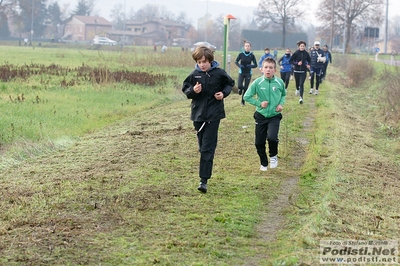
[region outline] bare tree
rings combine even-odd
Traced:
[[[6,12],[7,10],[8,9],[16,5],[19,2],[16,0],[0,0],[0,11]]]
[[[282,47],[285,47],[286,37],[287,31],[291,28],[295,28],[295,18],[297,19],[302,17],[305,12],[299,8],[303,6],[303,0],[261,0],[258,6],[258,8],[255,12],[256,20],[259,25],[259,29],[262,30],[266,29],[270,26],[279,25],[282,33]]]
[[[390,21],[391,26],[388,28],[391,28],[393,31],[391,35],[394,37],[400,37],[400,16],[398,15],[397,15],[393,17]]]
[[[344,33],[345,39],[345,51],[348,52],[350,48],[349,44],[352,38],[352,32],[357,32],[357,27],[364,26],[378,26],[382,24],[383,17],[383,0],[323,0],[319,5],[319,10],[324,10],[324,12],[320,12],[316,14],[317,17],[321,23],[319,30],[319,32],[323,31],[332,30],[335,35],[342,34]],[[333,25],[332,22],[332,16],[333,18]]]
[[[114,28],[120,30],[125,30],[124,27],[125,19],[124,8],[122,4],[120,3],[116,3],[110,13],[110,16],[114,25]]]
[[[158,6],[150,4],[147,4],[136,12],[135,14],[135,18],[136,20],[149,21],[159,18],[159,11]]]

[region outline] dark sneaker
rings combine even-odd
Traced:
[[[242,95],[242,90],[240,89],[238,89],[238,94],[241,95]]]
[[[200,182],[198,189],[200,191],[204,193],[208,192],[207,191],[207,184]]]

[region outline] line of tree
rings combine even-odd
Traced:
[[[318,31],[322,36],[326,36],[330,40],[331,35],[338,35],[345,36],[345,48],[346,52],[351,51],[350,42],[357,38],[361,37],[365,27],[381,27],[384,17],[385,4],[383,0],[323,0],[319,5],[318,10],[323,10],[324,12],[316,13],[317,17],[321,23]],[[397,22],[393,21],[394,25]]]
[[[98,15],[95,10],[96,0],[79,0],[72,12],[68,11],[69,3],[60,7],[57,1],[46,5],[46,0],[0,0],[0,36],[7,36],[11,35],[8,25],[10,21],[20,36],[29,33],[33,29],[35,36],[58,35],[63,22],[73,15]],[[345,36],[345,46],[348,51],[350,47],[350,43],[359,36],[365,27],[381,27],[384,16],[384,0],[322,0],[319,4],[316,16],[319,23],[317,28],[318,34],[328,40],[333,36]],[[278,32],[282,33],[281,47],[285,47],[287,33],[299,31],[309,15],[305,9],[307,4],[302,0],[260,0],[252,22],[243,23],[240,19],[231,20],[230,36],[241,45],[240,33],[242,29]],[[124,30],[125,21],[132,20],[138,20],[167,19],[185,24],[192,28],[193,23],[183,11],[176,15],[163,6],[148,4],[135,11],[131,8],[126,14],[123,4],[115,4],[109,13],[115,29]],[[205,36],[211,42],[218,46],[222,45],[222,39],[224,27],[221,16],[216,19],[212,19],[209,13],[199,20],[206,22],[205,27],[191,33],[190,38],[204,40]],[[393,18],[390,22],[391,35],[400,37],[400,21],[398,16]]]
[[[10,22],[14,27],[20,36],[29,33],[33,30],[34,36],[43,36],[47,34],[52,35],[57,35],[60,27],[67,18],[73,15],[89,15],[93,12],[95,4],[95,0],[79,0],[76,7],[72,12],[68,12],[69,4],[65,4],[62,9],[56,1],[46,6],[46,0],[0,0],[0,36],[4,37],[8,37],[11,33],[8,26]]]

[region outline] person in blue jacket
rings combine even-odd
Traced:
[[[278,136],[283,107],[284,103],[285,103],[286,93],[283,80],[275,76],[276,70],[276,61],[272,58],[266,58],[262,64],[262,69],[263,75],[252,82],[252,83],[244,96],[245,101],[255,106],[256,110],[253,116],[255,120],[255,145],[261,164],[260,171],[268,171],[268,166],[275,169],[278,165]],[[268,159],[266,151],[266,142],[268,139],[268,144],[270,161],[268,164]]]
[[[262,64],[265,59],[269,57],[273,58],[274,57],[270,52],[270,48],[266,47],[264,49],[264,54],[260,59],[258,63],[258,67],[262,73]]]
[[[217,144],[218,135],[218,131],[221,119],[225,118],[224,100],[231,92],[235,82],[226,72],[224,69],[219,68],[219,63],[215,61],[213,52],[210,48],[203,46],[199,46],[192,52],[192,57],[196,63],[195,68],[186,78],[183,83],[182,90],[188,99],[192,99],[191,106],[191,119],[197,134],[198,147],[200,154],[200,162],[199,171],[200,183],[198,187],[199,191],[206,193],[208,180],[212,177],[213,161]]]
[[[255,55],[252,53],[251,49],[252,45],[249,41],[245,41],[242,50],[238,55],[235,61],[236,67],[237,65],[239,69],[238,82],[237,87],[238,85],[238,94],[242,96],[241,102],[242,106],[245,104],[244,99],[243,101],[243,95],[246,91],[250,83],[252,76],[252,68],[257,68],[257,63]]]
[[[279,60],[278,63],[280,66],[280,76],[283,81],[284,81],[285,85],[286,92],[287,92],[293,69],[292,70],[292,65],[290,62],[291,56],[291,52],[290,48],[286,48],[285,53]]]

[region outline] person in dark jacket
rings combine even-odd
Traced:
[[[332,63],[332,55],[330,51],[329,52],[329,48],[328,45],[325,44],[323,48],[325,54],[326,60],[325,64],[324,62],[322,77],[321,78],[321,82],[325,79],[327,71],[328,64],[331,63]]]
[[[183,83],[182,90],[188,99],[192,99],[191,106],[191,119],[197,134],[198,146],[200,154],[200,164],[199,168],[200,184],[197,189],[205,194],[207,191],[207,184],[212,175],[213,161],[217,144],[219,124],[221,119],[225,118],[224,99],[230,94],[235,82],[223,69],[219,68],[219,63],[214,60],[214,55],[212,50],[204,46],[199,46],[192,52],[192,57],[196,63],[195,68],[187,77]]]
[[[290,48],[286,48],[285,54],[280,58],[278,62],[280,66],[280,76],[283,81],[284,81],[285,85],[286,93],[289,85],[290,79],[290,78],[292,74],[292,65],[290,62],[291,56],[291,52]]]
[[[323,66],[326,60],[325,54],[323,50],[320,47],[320,43],[321,42],[317,41],[314,43],[314,47],[311,51],[310,56],[311,60],[310,67],[310,90],[309,94],[312,94],[314,89],[314,77],[315,79],[315,90],[314,94],[318,96],[318,92],[321,79],[322,76]]]
[[[236,66],[240,67],[239,68],[238,82],[237,87],[238,85],[238,91],[239,95],[242,95],[242,99],[241,101],[242,107],[245,103],[243,99],[243,96],[247,89],[250,83],[252,75],[252,68],[257,68],[257,63],[256,58],[252,52],[251,51],[251,44],[249,41],[245,41],[244,46],[242,50],[238,55],[235,61]]]
[[[295,94],[296,96],[300,95],[299,102],[301,104],[303,103],[304,85],[304,81],[305,83],[307,69],[311,68],[309,64],[311,60],[309,53],[306,50],[306,42],[304,41],[298,41],[297,43],[298,49],[292,55],[290,62],[294,67],[293,73],[294,72],[296,86],[296,90]]]

